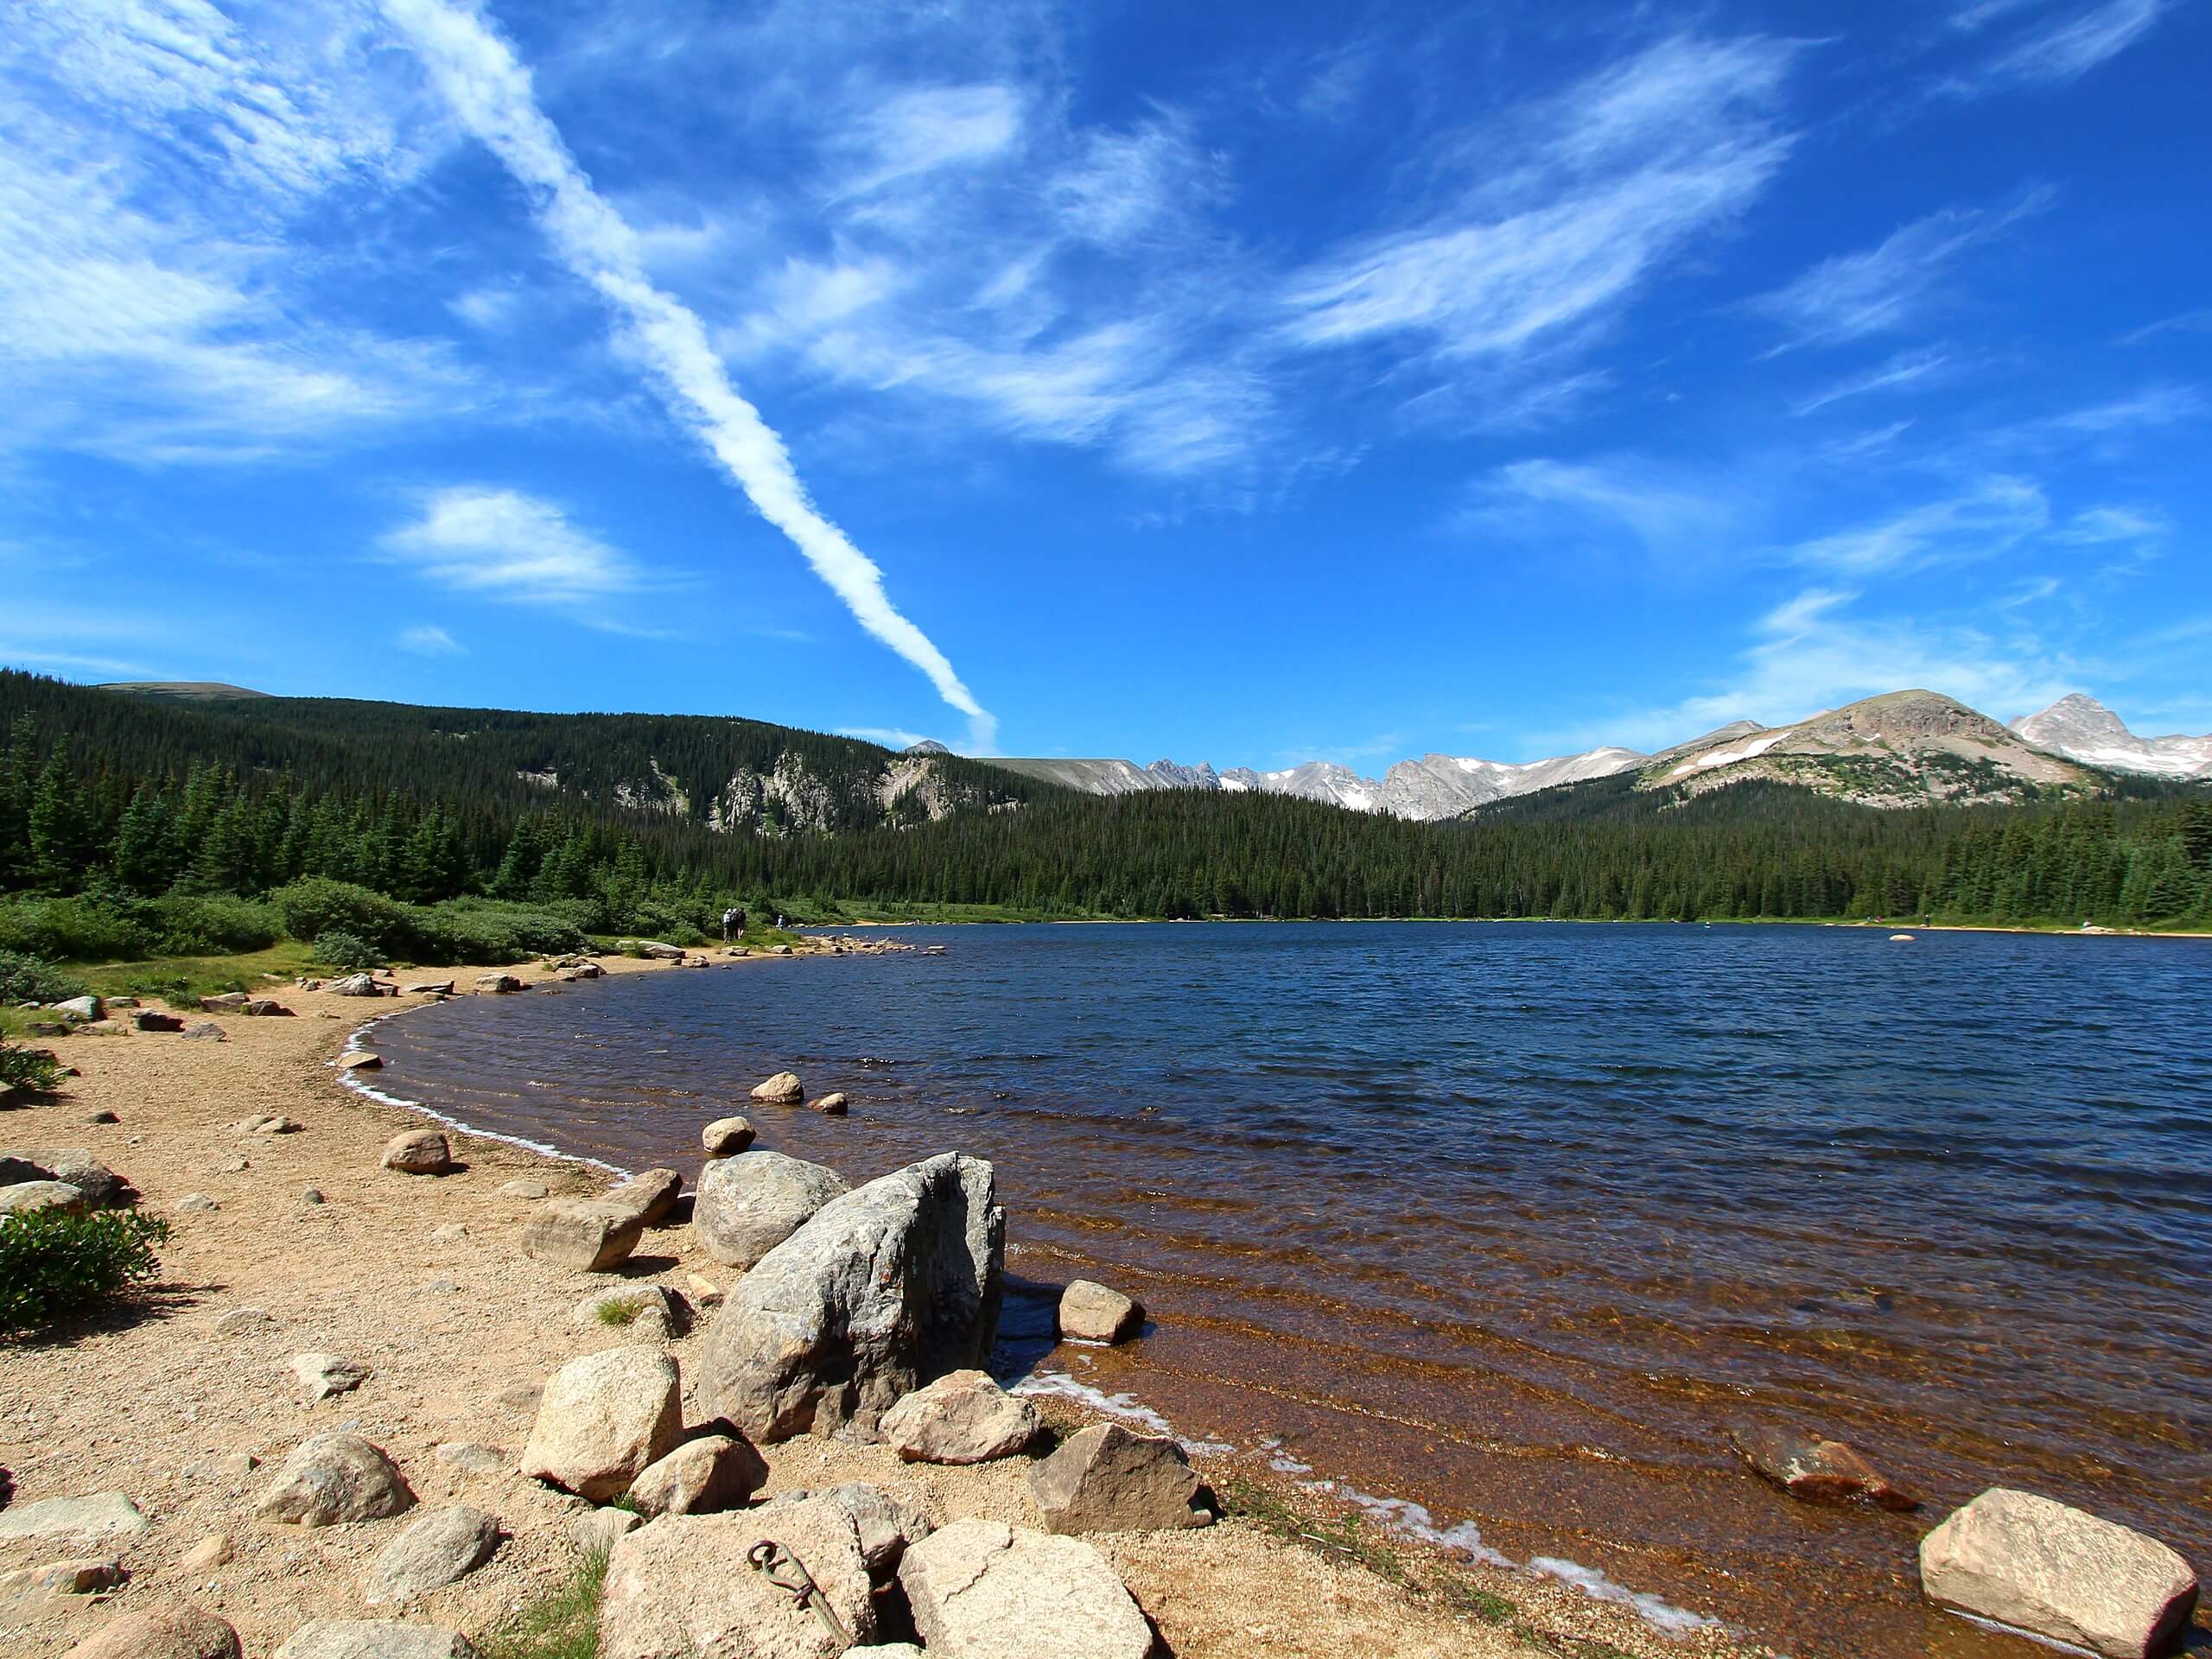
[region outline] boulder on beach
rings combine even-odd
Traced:
[[[1931,1599],[1947,1606],[2114,1659],[2151,1659],[2174,1648],[2197,1602],[2199,1582],[2186,1561],[2170,1548],[2141,1533],[2040,1496],[1993,1487],[1955,1512],[1921,1541],[1919,1554],[1923,1588]]]
[[[480,1659],[480,1651],[463,1635],[423,1624],[401,1622],[319,1618],[302,1625],[276,1650],[272,1659]]]
[[[449,1141],[443,1132],[424,1129],[404,1132],[390,1139],[384,1148],[380,1162],[385,1168],[405,1173],[434,1175],[447,1173],[454,1167]]]
[[[136,1030],[143,1033],[181,1033],[184,1027],[184,1020],[179,1016],[161,1011],[141,1009],[133,1015],[132,1024]]]
[[[1141,1331],[1145,1315],[1141,1304],[1122,1294],[1095,1281],[1079,1279],[1070,1283],[1062,1294],[1058,1309],[1058,1331],[1064,1338],[1112,1344],[1127,1339]]]
[[[227,1041],[227,1032],[220,1025],[213,1021],[203,1021],[186,1025],[181,1034],[184,1039],[218,1042]]]
[[[769,1443],[809,1431],[874,1440],[883,1412],[914,1389],[950,1371],[980,1367],[995,1340],[1002,1294],[1003,1222],[988,1162],[950,1152],[917,1163],[832,1200],[740,1280],[708,1332],[698,1373],[701,1398],[759,1442]]]
[[[112,1539],[130,1537],[146,1531],[149,1524],[130,1497],[113,1491],[79,1497],[56,1497],[0,1509],[0,1543],[29,1540],[89,1549]]]
[[[38,1214],[54,1210],[66,1214],[83,1214],[87,1208],[84,1192],[72,1183],[49,1179],[32,1179],[0,1186],[0,1216]]]
[[[171,1601],[124,1614],[69,1649],[67,1659],[239,1659],[241,1649],[237,1632],[227,1622],[186,1602]]]
[[[594,1202],[637,1213],[645,1226],[656,1225],[664,1219],[677,1205],[682,1188],[681,1174],[671,1168],[652,1168],[638,1173],[598,1197]]]
[[[849,1482],[819,1494],[839,1504],[853,1520],[872,1578],[878,1585],[887,1584],[895,1574],[906,1548],[930,1535],[935,1526],[920,1503],[908,1496],[868,1482]],[[765,1516],[781,1504],[802,1501],[816,1494],[801,1491],[784,1494],[762,1504],[754,1513]]]
[[[479,976],[474,982],[476,989],[480,994],[505,995],[516,993],[524,989],[524,983],[519,978],[511,974],[499,972]]]
[[[683,1433],[678,1377],[676,1363],[657,1349],[632,1344],[585,1356],[565,1364],[547,1383],[519,1465],[520,1472],[594,1502],[607,1503],[623,1496],[643,1471],[674,1449]]]
[[[259,1018],[279,1017],[293,1017],[293,1010],[272,999],[255,998],[247,1001],[242,1007],[242,1012],[249,1016]]]
[[[0,1601],[51,1600],[65,1597],[98,1594],[122,1585],[126,1576],[118,1561],[96,1559],[81,1559],[48,1562],[0,1573]]]
[[[750,1092],[751,1098],[757,1103],[782,1105],[798,1105],[805,1099],[804,1085],[797,1074],[782,1071],[754,1086]]]
[[[950,1465],[972,1465],[1007,1457],[1025,1448],[1041,1429],[1041,1419],[1030,1402],[1007,1393],[982,1370],[965,1370],[948,1374],[905,1396],[884,1414],[880,1428],[884,1440],[906,1460]]]
[[[987,1519],[955,1521],[906,1551],[898,1575],[927,1652],[956,1655],[961,1659],[1145,1659],[1153,1650],[1153,1630],[1119,1577],[1095,1548],[1077,1539],[1052,1536]]]
[[[370,1051],[353,1051],[342,1056],[336,1064],[339,1071],[349,1072],[380,1070],[384,1063],[380,1056]]]
[[[702,1143],[710,1157],[728,1157],[746,1150],[755,1139],[755,1128],[747,1118],[738,1116],[717,1119],[706,1125],[702,1131]]]
[[[1137,1435],[1116,1423],[1103,1423],[1080,1431],[1030,1469],[1027,1481],[1048,1531],[1060,1534],[1162,1529],[1207,1525],[1214,1516],[1196,1503],[1200,1484],[1180,1446],[1171,1438]]]
[[[357,997],[377,997],[385,994],[385,988],[370,973],[357,973],[330,981],[324,988],[330,995]]]
[[[800,1228],[825,1205],[849,1191],[845,1181],[826,1167],[772,1151],[753,1150],[705,1164],[694,1197],[692,1228],[700,1245],[719,1262],[751,1268]]]
[[[578,1271],[609,1272],[629,1257],[644,1235],[645,1221],[636,1211],[588,1201],[553,1200],[540,1208],[524,1226],[520,1244],[525,1255]]]
[[[1904,1512],[1917,1507],[1917,1498],[1882,1475],[1861,1454],[1847,1444],[1775,1427],[1744,1426],[1732,1431],[1732,1440],[1755,1472],[1803,1500],[1834,1503],[1862,1497],[1885,1509]]]
[[[757,1449],[741,1434],[714,1433],[687,1440],[644,1470],[632,1484],[626,1496],[630,1505],[645,1516],[712,1513],[741,1508],[766,1482],[769,1471]]]
[[[398,1469],[383,1450],[356,1433],[339,1433],[314,1436],[296,1447],[257,1504],[257,1512],[264,1519],[315,1528],[351,1522],[381,1519],[403,1512],[415,1504],[415,1496]]]
[[[359,1363],[333,1353],[317,1352],[296,1355],[288,1364],[303,1399],[319,1401],[357,1389],[369,1376],[369,1369]]]
[[[424,995],[446,996],[454,995],[455,988],[455,981],[449,979],[442,982],[429,982],[411,983],[404,988],[408,995]]]
[[[106,1014],[106,1006],[99,996],[90,994],[54,1002],[50,1005],[50,1011],[60,1014],[67,1020],[80,1023],[89,1023],[103,1020]]]
[[[209,1013],[238,1012],[244,1010],[250,1000],[246,993],[240,991],[200,996],[197,1005],[201,1011]]]
[[[617,1540],[609,1556],[599,1624],[601,1659],[669,1659],[672,1655],[717,1659],[837,1659],[849,1646],[832,1635],[813,1610],[745,1564],[749,1549],[767,1536],[803,1565],[853,1643],[869,1644],[877,1630],[871,1580],[851,1516],[827,1496],[775,1506],[771,1533],[757,1512],[665,1516]]]
[[[364,1601],[370,1606],[401,1605],[461,1579],[492,1558],[502,1537],[499,1523],[492,1516],[465,1505],[452,1505],[428,1512],[411,1522],[377,1554],[364,1580]]]

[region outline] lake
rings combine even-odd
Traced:
[[[2212,1567],[2212,1372],[2202,1337],[2212,1296],[2212,943],[1936,931],[1891,944],[1887,929],[1697,925],[1219,924],[896,929],[888,938],[948,945],[946,956],[848,956],[621,977],[526,997],[456,999],[381,1027],[382,1089],[472,1125],[629,1166],[696,1167],[703,1121],[743,1109],[767,1147],[829,1164],[855,1183],[948,1147],[992,1158],[1008,1214],[1009,1274],[1041,1287],[1095,1275],[1141,1297],[1155,1325],[1128,1349],[1051,1351],[1048,1291],[1013,1296],[1001,1368],[1163,1418],[1227,1467],[1243,1460],[1371,1508],[1385,1522],[1643,1600],[1662,1624],[1708,1616],[1800,1656],[1983,1656],[2036,1651],[1922,1605],[1912,1560],[1919,1532],[1988,1484],[2024,1486],[2139,1526]],[[1929,1502],[1917,1517],[1800,1504],[1748,1475],[1726,1439],[1735,1423],[1789,1425],[1847,1440]],[[849,1120],[749,1104],[750,1084],[782,1068],[854,1098]]]

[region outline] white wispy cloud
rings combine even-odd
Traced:
[[[1875,366],[1830,384],[1793,404],[1790,412],[1802,417],[1840,402],[1871,393],[1892,391],[1936,377],[1952,364],[1951,354],[1942,347],[1902,353]]]
[[[2126,505],[2101,505],[2081,511],[2050,534],[2050,540],[2074,545],[2100,545],[2158,539],[2172,532],[2172,521],[2158,512]]]
[[[420,518],[385,535],[382,548],[442,587],[512,601],[575,608],[641,586],[639,571],[626,556],[575,524],[558,505],[513,489],[455,486],[428,495]]]
[[[836,728],[837,734],[858,739],[894,749],[906,749],[927,740],[926,735],[898,728],[864,726],[843,726]]]
[[[880,569],[816,508],[779,436],[734,385],[697,315],[651,282],[629,226],[595,191],[536,101],[529,77],[509,46],[478,14],[435,0],[385,0],[385,11],[411,41],[434,81],[462,123],[489,148],[531,195],[541,225],[565,264],[608,302],[673,414],[695,433],[762,516],[791,541],[866,630],[926,675],[945,702],[969,717],[978,747],[991,747],[995,723],[939,649],[887,596]]]
[[[996,83],[966,86],[912,88],[895,94],[873,108],[852,136],[861,156],[860,170],[843,188],[851,194],[867,194],[897,180],[944,168],[969,166],[997,157],[1018,143],[1022,126],[1021,99],[1014,88]]]
[[[1830,257],[1810,267],[1791,283],[1751,301],[1751,308],[1779,323],[1787,336],[1773,353],[1815,345],[1832,345],[1900,329],[1920,320],[1946,294],[1951,267],[1961,254],[2050,204],[2051,193],[2038,188],[1999,211],[1946,208],[1899,229],[1872,249]]]
[[[1905,509],[1871,523],[1796,543],[1783,551],[1786,561],[1855,577],[1976,560],[2000,553],[2048,526],[2051,514],[2044,492],[2036,481],[2014,475],[1992,474],[1956,495]]]
[[[1410,334],[1422,337],[1446,358],[1516,353],[1548,336],[1605,319],[1682,245],[1721,226],[1756,199],[1778,171],[1792,144],[1771,116],[1795,48],[1758,39],[1712,41],[1681,36],[1593,75],[1529,113],[1516,155],[1469,145],[1465,164],[1471,182],[1458,198],[1400,231],[1357,241],[1293,276],[1282,294],[1287,337],[1313,347]]]
[[[395,643],[398,649],[412,654],[432,658],[467,655],[467,649],[442,627],[435,625],[420,624],[405,628],[396,637]]]
[[[1663,551],[1719,535],[1730,526],[1737,508],[1729,499],[1670,470],[1633,457],[1614,457],[1598,461],[1569,463],[1549,459],[1532,459],[1508,464],[1487,474],[1478,484],[1468,522],[1475,524],[1524,522],[1531,511],[1624,526],[1651,550]]]
[[[1994,54],[1971,76],[1957,84],[1956,91],[1968,94],[2014,86],[2062,85],[2072,82],[2143,39],[2173,5],[2175,0],[2105,0],[2101,3],[2074,10],[2062,20],[2037,26]]]

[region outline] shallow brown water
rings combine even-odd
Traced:
[[[1342,1495],[1421,1505],[1382,1518],[1650,1600],[1653,1617],[1707,1616],[1794,1654],[1974,1658],[2039,1651],[1923,1606],[1912,1561],[1921,1530],[1986,1484],[2024,1485],[2139,1526],[2212,1563],[2212,1370],[2199,1340],[2212,1281],[2212,949],[2199,942],[1929,933],[1909,948],[1860,929],[1312,925],[901,931],[950,944],[946,957],[855,957],[622,978],[520,998],[458,1000],[381,1028],[382,1088],[472,1125],[629,1166],[696,1164],[698,1127],[775,1069],[854,1095],[851,1119],[745,1106],[770,1145],[863,1179],[950,1146],[996,1161],[1017,1277],[1047,1286],[1091,1273],[1141,1294],[1155,1324],[1131,1349],[1049,1351],[1047,1305],[1014,1299],[1003,1361],[1108,1395]],[[1930,1501],[1919,1517],[1800,1505],[1745,1474],[1724,1442],[1736,1421],[1784,1422],[1847,1438]]]

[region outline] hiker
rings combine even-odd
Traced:
[[[725,944],[730,943],[734,937],[741,937],[747,925],[747,915],[743,909],[733,906],[726,909],[722,915],[722,935]]]

